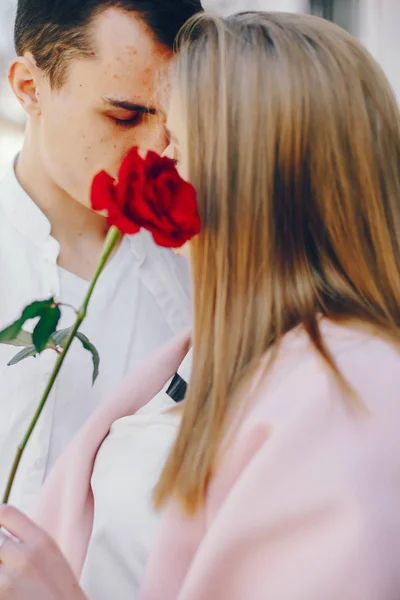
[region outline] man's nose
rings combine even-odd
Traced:
[[[157,153],[161,154],[165,152],[169,145],[169,141],[164,124],[160,124],[155,127],[153,132],[152,141],[152,147]]]
[[[162,153],[162,156],[169,157],[167,158],[173,159],[175,158],[174,145],[171,143],[169,143]]]

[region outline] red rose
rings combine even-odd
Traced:
[[[198,214],[195,190],[191,184],[183,180],[177,171],[173,160],[149,151],[145,159],[140,156],[137,148],[133,148],[123,161],[116,181],[105,171],[100,172],[93,180],[91,195],[92,208],[97,211],[106,210],[108,214],[108,224],[116,226],[123,234],[133,234],[144,228],[150,231],[157,245],[167,247],[180,247],[200,232],[200,219]]]

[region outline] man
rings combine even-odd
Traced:
[[[11,66],[8,80],[28,118],[24,146],[12,169],[0,186],[0,329],[14,320],[29,302],[54,296],[59,302],[79,308],[98,259],[107,231],[106,218],[91,211],[89,194],[92,177],[103,168],[115,176],[120,162],[131,146],[162,152],[168,144],[163,120],[157,105],[156,82],[171,57],[174,39],[185,21],[202,8],[199,0],[19,0],[15,28],[15,43],[18,56]],[[93,410],[133,367],[190,322],[189,279],[187,263],[169,251],[156,247],[146,232],[124,238],[99,280],[82,329],[98,349],[101,357],[100,376],[91,388],[91,357],[78,343],[73,345],[22,461],[10,501],[24,510],[29,510],[46,476],[59,455]],[[4,490],[14,454],[32,416],[54,365],[55,353],[46,350],[37,360],[31,358],[11,367],[5,366],[17,349],[0,344],[0,494]],[[60,328],[71,326],[75,313],[65,305]]]

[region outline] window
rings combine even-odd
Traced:
[[[311,13],[332,21],[344,28],[354,35],[357,35],[358,31],[359,13],[359,0],[310,0],[310,11]]]

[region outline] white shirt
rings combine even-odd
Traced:
[[[92,487],[94,499],[94,519],[92,533],[81,578],[81,585],[90,600],[135,600],[138,596],[148,557],[156,537],[160,515],[152,506],[152,492],[159,478],[168,453],[175,438],[180,421],[180,412],[169,410],[177,404],[166,394],[169,383],[144,407],[134,415],[117,420],[112,426],[110,432],[98,452],[92,477]],[[192,354],[190,350],[177,372],[187,383],[190,377]]]
[[[30,509],[52,464],[92,411],[135,366],[190,323],[189,272],[187,262],[170,251],[156,246],[146,231],[126,238],[102,274],[90,304],[88,316],[82,328],[101,353],[100,375],[92,390],[91,383],[92,369],[91,356],[75,343],[60,374],[61,379],[53,390],[23,457],[10,500],[13,504],[26,511]],[[51,235],[49,221],[24,191],[12,170],[0,184],[0,329],[20,316],[22,309],[32,301],[52,296],[61,301],[73,300],[74,306],[82,297],[88,284],[57,267],[59,244]],[[36,409],[55,362],[57,354],[46,350],[36,359],[31,358],[9,368],[7,363],[20,349],[0,344],[0,492],[2,496],[16,450]],[[64,311],[61,327],[71,325],[73,314]]]

